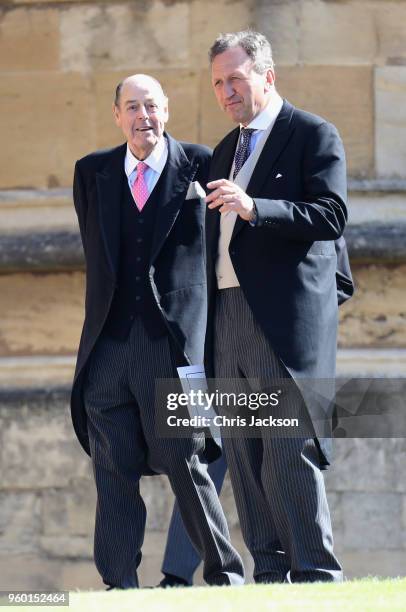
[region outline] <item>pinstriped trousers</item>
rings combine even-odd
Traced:
[[[197,568],[201,562],[201,558],[193,546],[186,532],[179,510],[179,504],[175,502],[168,530],[167,540],[164,555],[161,571],[165,574],[169,574],[183,579],[191,586],[193,582],[193,576]],[[208,471],[219,495],[220,493],[227,469],[225,458],[223,453],[219,458],[208,466]]]
[[[97,568],[106,584],[123,588],[138,587],[137,568],[141,560],[141,549],[145,532],[146,510],[139,489],[140,476],[148,469],[167,474],[178,502],[181,515],[189,536],[204,561],[204,578],[208,584],[242,584],[244,575],[241,558],[230,544],[227,524],[214,485],[207,472],[207,465],[200,461],[199,455],[204,449],[204,437],[161,439],[155,435],[155,378],[174,378],[174,370],[167,336],[153,340],[149,338],[140,319],[136,319],[126,341],[121,342],[102,335],[99,339],[92,355],[87,379],[84,389],[84,400],[87,417],[92,462],[97,491],[97,501],[94,546],[94,557]]]
[[[342,580],[342,569],[333,552],[332,530],[323,477],[319,467],[319,454],[313,438],[275,438],[263,431],[260,438],[237,437],[238,433],[231,437],[223,437],[223,443],[244,540],[254,560],[254,578],[256,582],[269,582],[338,581]],[[258,379],[263,388],[271,387],[273,379],[290,378],[289,374],[274,352],[255,319],[241,288],[218,290],[215,323],[215,339],[214,354],[215,376],[219,379],[238,379],[239,392],[251,393],[247,378]],[[302,408],[293,397],[289,406],[289,412],[300,414]]]

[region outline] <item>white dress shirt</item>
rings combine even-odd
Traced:
[[[144,174],[144,177],[150,194],[156,185],[166,163],[168,156],[168,147],[166,138],[163,135],[150,154],[146,159],[142,160],[148,167]],[[131,193],[132,192],[132,188],[137,176],[137,166],[140,161],[135,157],[127,142],[127,149],[124,163],[124,167]]]
[[[251,136],[249,150],[249,154],[251,155],[260,140],[265,137],[267,132],[271,130],[282,108],[283,100],[276,90],[274,88],[270,93],[269,100],[265,108],[245,127],[251,129],[255,130]],[[232,178],[234,171],[234,160],[232,166],[230,175]],[[240,125],[240,131],[244,126]]]

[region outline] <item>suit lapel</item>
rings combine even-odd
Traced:
[[[239,136],[240,129],[236,128],[226,136],[216,148],[210,168],[210,181],[224,178],[228,179],[229,177],[233,159]]]
[[[294,129],[294,125],[292,119],[294,108],[290,103],[284,100],[282,108],[276,120],[255,167],[245,193],[252,197],[259,197],[263,185],[280,155],[286,146]],[[231,241],[246,224],[238,215],[234,228]]]
[[[155,226],[152,243],[150,262],[153,263],[162,247],[179,213],[181,206],[184,201],[188,187],[197,171],[197,166],[190,163],[183,149],[177,141],[166,134],[168,145],[168,157],[167,162],[159,180],[155,188],[159,188],[159,200],[157,203],[157,210]]]
[[[124,171],[124,161],[126,149],[126,144],[125,144],[113,150],[109,161],[101,172],[96,172],[96,180],[100,219],[101,229],[110,268],[114,279],[117,277],[117,273],[119,257],[120,228],[120,213],[122,192]]]

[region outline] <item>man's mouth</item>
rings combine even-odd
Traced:
[[[153,128],[152,127],[144,126],[146,127],[137,128],[136,131],[140,132],[144,132],[153,130]]]

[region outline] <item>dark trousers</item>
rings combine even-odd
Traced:
[[[179,503],[175,501],[168,531],[167,539],[161,572],[179,577],[186,581],[191,586],[193,582],[193,576],[197,568],[201,562],[201,557],[194,547],[188,535],[182,520],[179,508]],[[208,465],[208,472],[219,495],[222,487],[227,469],[227,466],[224,454],[222,454],[219,459]]]
[[[84,395],[93,467],[97,490],[97,501],[94,552],[96,566],[106,584],[124,588],[138,587],[137,568],[141,560],[141,549],[144,537],[146,513],[139,486],[140,478],[147,466],[157,472],[167,474],[178,502],[181,515],[191,541],[204,560],[204,578],[208,584],[241,584],[243,580],[243,569],[240,557],[230,544],[227,524],[213,483],[207,473],[207,466],[198,458],[204,447],[204,439],[200,433],[192,438],[159,439],[155,432],[155,379],[160,378],[174,378],[174,373],[168,340],[166,336],[153,340],[149,338],[140,319],[136,319],[127,340],[122,342],[102,335],[98,341],[91,359]]]
[[[319,455],[314,439],[301,437],[277,438],[263,428],[259,437],[254,438],[242,437],[237,429],[232,436],[223,436],[223,443],[244,540],[255,562],[254,577],[256,582],[309,581],[338,581],[342,579],[341,566],[334,555],[331,524],[323,477],[319,467]],[[233,288],[218,291],[215,326],[215,376],[220,379],[237,379],[238,392],[248,393],[272,387],[272,381],[289,377],[289,373],[275,354],[255,319],[241,289]],[[289,398],[289,411],[295,415],[303,414],[303,403],[299,393]],[[247,379],[255,380],[255,390]]]

